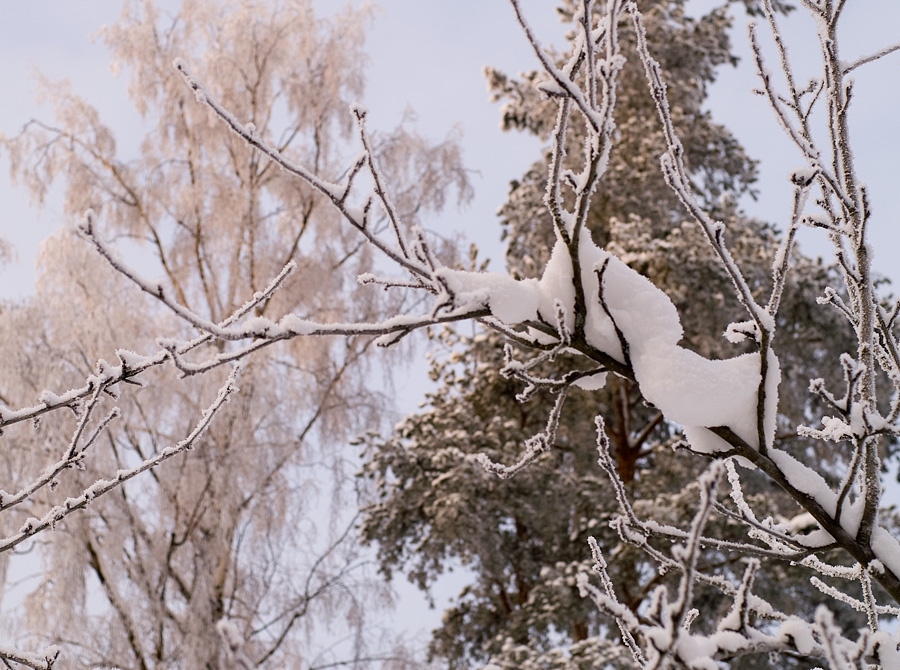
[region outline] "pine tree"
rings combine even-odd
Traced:
[[[646,606],[652,589],[665,580],[641,552],[623,542],[609,523],[618,510],[615,494],[596,462],[593,417],[603,414],[618,474],[645,515],[683,529],[689,525],[696,499],[696,460],[677,451],[682,435],[655,408],[646,406],[635,383],[609,374],[604,390],[570,393],[549,453],[510,479],[500,482],[474,459],[479,452],[502,464],[516,461],[524,443],[543,429],[556,398],[540,392],[521,403],[522,381],[501,376],[504,339],[493,332],[468,337],[447,331],[442,339],[448,354],[435,358],[431,375],[439,387],[428,395],[424,411],[406,418],[388,438],[368,437],[365,476],[372,484],[372,504],[365,510],[363,537],[377,544],[384,574],[402,572],[424,590],[459,562],[473,575],[434,633],[429,653],[456,670],[490,660],[504,668],[563,668],[631,667],[631,653],[617,642],[618,629],[579,594],[575,576],[591,564],[586,537],[594,536],[615,567],[610,568],[620,601],[636,613]],[[640,61],[630,57],[620,74],[616,111],[616,141],[587,219],[594,241],[652,280],[678,307],[688,347],[709,358],[728,357],[735,347],[719,335],[742,314],[740,306],[730,302],[731,282],[659,171],[656,158],[666,149]],[[686,16],[683,2],[663,0],[642,5],[650,45],[661,64],[692,180],[706,207],[728,223],[732,253],[745,260],[744,273],[759,296],[771,290],[772,253],[777,247],[774,228],[740,214],[734,201],[752,188],[756,167],[733,137],[703,109],[705,92],[720,66],[731,62],[725,8],[695,20]],[[813,409],[805,392],[809,379],[822,375],[814,363],[853,349],[853,334],[846,325],[813,307],[834,271],[798,253],[777,329],[789,344],[781,350],[782,388],[779,445],[809,457],[813,444],[787,431]],[[515,183],[500,213],[509,272],[518,278],[542,276],[552,247],[553,225],[544,199],[549,152]],[[536,71],[517,81],[489,68],[488,77],[493,97],[505,100],[502,126],[549,138],[557,105],[535,91]],[[768,582],[755,586],[785,611],[810,615],[822,599],[791,566],[767,565]],[[794,518],[801,508],[759,477],[752,487],[753,503],[777,517]],[[711,551],[704,566],[739,581],[744,561]],[[555,378],[574,368],[568,356],[542,367],[541,376]],[[703,596],[704,607],[720,611],[726,604],[711,591]],[[577,128],[569,131],[569,154],[579,156]],[[815,454],[825,470],[838,455],[833,452]],[[559,12],[571,22],[576,6],[568,1]],[[717,532],[738,539],[738,530],[725,524]],[[631,44],[634,35],[623,23],[620,40]],[[862,625],[860,617],[845,613],[847,626]]]

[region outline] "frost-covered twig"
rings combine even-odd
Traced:
[[[163,341],[164,347],[184,374],[194,374],[242,359],[254,352],[275,342],[302,336],[356,335],[387,336],[402,335],[427,326],[488,316],[491,312],[480,303],[464,304],[459,307],[449,307],[438,314],[414,315],[399,315],[378,323],[361,322],[337,323],[320,323],[303,319],[290,314],[276,322],[262,317],[240,319],[250,311],[245,307],[222,324],[214,323],[180,304],[169,296],[161,284],[144,279],[120,259],[96,234],[93,227],[93,215],[89,212],[81,231],[113,268],[120,272],[146,293],[158,300],[185,322],[205,333],[205,341],[212,339],[227,341],[249,340],[254,341],[243,348],[221,353],[209,361],[193,365],[183,360],[184,347],[174,342]],[[273,283],[272,291],[277,290],[293,270],[293,265],[288,265]],[[262,297],[254,297],[253,303],[259,302]]]
[[[700,505],[692,521],[685,545],[676,545],[672,551],[674,557],[682,563],[683,569],[678,591],[678,599],[673,605],[677,618],[676,628],[684,628],[684,623],[689,611],[693,605],[694,574],[697,568],[697,563],[700,555],[702,534],[712,512],[719,480],[724,472],[724,465],[719,461],[715,461],[698,480],[700,493]]]
[[[7,667],[11,667],[8,663],[15,663],[36,670],[52,670],[60,654],[59,648],[54,645],[46,648],[42,653],[32,653],[20,651],[6,646],[0,646],[0,657]]]
[[[595,537],[589,537],[588,541],[594,561],[593,570],[600,578],[605,592],[611,603],[618,603],[614,585],[607,571],[607,564]],[[633,620],[629,617],[630,627],[624,618],[616,617],[616,622],[622,635],[622,639],[631,652],[634,659],[642,667],[646,662],[632,632],[634,625]]]
[[[567,68],[568,72],[560,70],[542,47],[526,19],[517,0],[510,0],[518,21],[534,52],[545,71],[553,80],[555,87],[545,84],[543,89],[545,93],[562,96],[569,99],[576,105],[595,132],[599,132],[604,124],[604,120],[584,94],[581,88],[573,82],[572,77],[575,64],[582,62],[582,49],[578,45],[574,48],[575,58],[569,61]],[[590,13],[584,20],[591,21]],[[613,6],[614,0],[610,0],[609,6]],[[613,12],[613,18],[617,19],[617,13]],[[592,4],[587,0],[585,4]]]
[[[771,333],[774,329],[774,322],[764,309],[758,305],[744,277],[724,243],[724,224],[712,220],[694,197],[683,159],[683,146],[674,128],[664,81],[659,64],[649,52],[646,33],[640,13],[634,3],[630,2],[627,6],[635,27],[637,50],[643,64],[667,143],[667,151],[660,159],[663,172],[670,186],[678,196],[687,210],[700,226],[736,289],[737,296],[762,333]]]
[[[210,108],[223,122],[247,144],[256,148],[271,159],[281,168],[299,178],[327,197],[348,221],[365,236],[368,242],[388,257],[393,262],[418,277],[429,278],[431,269],[409,254],[409,246],[402,231],[395,211],[383,186],[383,180],[370,153],[370,147],[364,126],[365,112],[361,107],[354,108],[366,152],[347,174],[342,184],[328,183],[303,166],[290,161],[278,150],[267,143],[220,104],[189,71],[185,62],[179,58],[173,64],[186,83],[194,92],[198,101]],[[371,199],[360,209],[350,207],[348,197],[361,165],[360,161],[368,165],[379,199],[385,208],[399,247],[396,251],[373,232],[369,223]]]
[[[782,243],[777,250],[773,264],[773,285],[769,300],[766,306],[766,311],[773,316],[778,312],[790,265],[795,238],[809,191],[808,186],[797,186],[794,191],[793,203],[789,226]]]
[[[874,53],[864,57],[862,57],[851,63],[844,65],[843,72],[845,75],[858,68],[881,58],[895,52],[900,51],[900,43],[885,47]]]
[[[772,367],[771,347],[775,329],[775,316],[758,304],[751,289],[725,243],[725,226],[723,222],[713,220],[696,199],[684,161],[684,149],[674,127],[664,81],[659,64],[649,52],[645,30],[640,12],[633,1],[627,4],[635,28],[637,52],[643,64],[666,141],[668,151],[659,158],[664,177],[685,208],[700,227],[735,288],[736,296],[756,325],[760,358],[760,376],[757,391],[756,417],[757,439],[760,452],[764,453],[768,449],[767,398],[776,391],[779,375],[777,368]]]
[[[479,454],[477,460],[485,469],[503,479],[508,479],[535,461],[552,447],[555,441],[561,413],[565,403],[568,388],[564,386],[558,390],[554,406],[550,413],[544,430],[526,440],[525,447],[522,457],[515,464],[507,466],[492,460],[485,454]]]
[[[68,498],[60,505],[54,506],[40,518],[28,518],[17,532],[0,540],[0,553],[10,550],[27,539],[45,530],[54,528],[58,523],[76,511],[86,507],[97,498],[119,487],[126,482],[193,447],[209,426],[213,418],[229,398],[237,389],[236,380],[240,367],[236,366],[229,375],[227,382],[220,388],[215,400],[202,414],[200,419],[188,435],[181,441],[160,451],[154,456],[146,459],[133,468],[118,470],[112,479],[99,479],[77,496]]]
[[[15,410],[0,406],[0,431],[5,426],[36,419],[47,413],[66,408],[80,411],[84,400],[101,388],[109,391],[119,384],[124,383],[140,385],[139,376],[150,369],[163,365],[172,357],[179,359],[191,352],[213,341],[212,334],[205,334],[173,346],[172,350],[163,349],[151,356],[145,356],[123,349],[115,351],[120,363],[114,366],[103,360],[98,361],[95,373],[88,377],[84,386],[59,394],[49,391],[42,392],[40,404]],[[294,264],[288,264],[265,289],[256,294],[217,326],[224,329],[241,320],[276,292],[294,269]],[[116,254],[97,237],[93,225],[87,225],[87,221],[93,222],[93,212],[79,229],[107,260],[116,259],[115,268],[121,267],[126,277],[139,276],[118,260]],[[140,279],[138,285],[150,283]]]
[[[90,436],[86,439],[82,440],[84,433],[103,394],[107,390],[105,386],[99,385],[87,404],[81,409],[81,413],[72,437],[60,460],[49,466],[36,478],[14,494],[7,494],[0,491],[0,511],[4,511],[32,498],[36,492],[48,485],[52,488],[59,475],[67,469],[83,467],[82,461],[88,448],[95,443],[101,433],[119,414],[118,408],[114,408],[95,426]]]

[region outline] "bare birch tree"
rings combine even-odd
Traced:
[[[47,527],[56,530],[37,541],[43,578],[26,600],[21,629],[29,644],[61,643],[66,666],[220,668],[229,652],[222,636],[241,641],[238,652],[253,665],[307,668],[339,661],[358,664],[394,655],[373,613],[386,604],[387,591],[375,580],[355,537],[355,499],[345,444],[354,433],[381,421],[387,402],[372,380],[382,374],[362,357],[372,343],[365,339],[299,340],[248,361],[240,369],[196,376],[163,364],[172,358],[156,337],[165,333],[176,350],[226,349],[135,292],[120,274],[93,263],[96,257],[67,230],[43,244],[37,296],[3,310],[2,424],[13,447],[4,457],[3,527],[3,550],[13,549]],[[148,248],[180,308],[219,322],[291,311],[370,320],[401,303],[364,297],[354,277],[373,268],[371,252],[339,227],[338,216],[311,187],[290,177],[207,115],[170,65],[175,56],[188,56],[215,85],[213,93],[255,127],[254,133],[324,178],[339,175],[352,123],[345,110],[363,93],[363,34],[368,11],[347,11],[323,22],[306,1],[185,2],[176,16],[166,16],[150,2],[126,2],[121,19],[100,34],[127,75],[134,107],[152,126],[134,159],[124,159],[96,110],[60,82],[42,82],[54,110],[54,122],[30,121],[19,135],[3,142],[14,174],[40,202],[56,180],[65,184],[65,213],[76,218],[92,207],[102,218],[103,234]],[[375,151],[401,188],[397,203],[408,217],[441,207],[450,187],[468,188],[453,144],[430,146],[402,128],[375,139]],[[305,270],[280,279],[281,292],[268,285],[290,262]],[[130,477],[170,458],[174,463],[125,486]],[[91,504],[91,513],[60,522],[71,510]],[[132,381],[152,388],[138,390],[119,383]],[[42,416],[62,406],[68,415]],[[42,388],[74,389],[53,395]]]
[[[620,513],[612,522],[622,539],[644,551],[661,571],[679,575],[674,585],[657,586],[647,609],[636,614],[620,602],[601,546],[593,540],[585,550],[594,567],[576,577],[583,594],[615,622],[636,666],[648,668],[680,667],[709,668],[747,654],[802,655],[836,668],[900,667],[897,640],[881,624],[900,613],[900,543],[880,515],[882,443],[900,434],[900,364],[895,323],[900,307],[879,294],[872,277],[866,231],[874,221],[866,192],[853,167],[848,72],[899,48],[888,46],[853,64],[839,59],[837,30],[844,2],[801,0],[814,16],[821,47],[822,74],[807,85],[796,84],[770,1],[761,3],[768,30],[773,31],[783,82],[778,85],[754,39],[762,91],[798,152],[798,167],[789,180],[795,196],[774,255],[771,283],[762,297],[747,284],[740,259],[729,249],[730,230],[695,196],[658,63],[647,45],[641,9],[634,2],[582,0],[574,13],[577,35],[562,66],[538,44],[516,0],[510,2],[543,70],[534,85],[557,104],[545,199],[555,236],[541,277],[518,279],[502,274],[459,270],[442,262],[430,237],[404,216],[366,128],[366,110],[353,106],[362,152],[337,181],[323,177],[311,165],[285,153],[223,101],[190,56],[175,63],[197,100],[260,156],[324,196],[381,262],[376,273],[362,274],[360,282],[428,298],[429,307],[398,311],[383,319],[331,320],[288,311],[252,314],[268,293],[259,294],[241,311],[210,316],[180,302],[172,286],[143,279],[121,261],[103,237],[98,216],[88,213],[79,231],[109,264],[217,347],[193,353],[190,340],[163,340],[164,356],[187,375],[212,374],[279,343],[324,336],[374,336],[376,344],[390,346],[417,329],[472,319],[510,339],[530,353],[506,355],[501,372],[522,384],[522,396],[548,392],[556,398],[543,430],[524,443],[520,458],[510,464],[478,459],[489,472],[508,479],[543,457],[553,440],[570,386],[594,389],[613,375],[635,382],[643,399],[683,432],[685,449],[696,455],[698,499],[691,523],[684,529],[641,515],[613,464],[603,417],[595,421],[599,463],[617,497]],[[585,220],[616,136],[615,112],[618,77],[626,57],[642,62],[665,140],[659,168],[728,276],[745,317],[726,328],[727,340],[751,351],[713,360],[683,346],[679,315],[668,295],[592,240]],[[831,362],[844,376],[838,388],[813,379],[809,389],[828,409],[794,429],[811,440],[836,444],[843,455],[835,465],[837,485],[774,443],[780,378],[778,317],[797,229],[805,224],[821,231],[832,244],[841,272],[838,283],[825,289],[818,308],[834,311],[854,329],[857,349]],[[805,619],[787,614],[753,591],[761,557],[796,563],[808,570],[812,585],[834,600]],[[810,522],[802,525],[759,516],[746,500],[742,484],[748,471],[758,471],[795,500]],[[700,569],[705,552],[736,554],[746,560],[743,578],[734,582]],[[135,376],[150,359],[127,356],[122,365],[105,367],[93,384],[108,387]],[[730,604],[722,615],[700,614],[694,601],[700,587],[717,589]],[[833,610],[846,607],[864,612],[869,625],[859,634],[836,627]],[[716,517],[740,523],[746,532],[738,542],[714,534]],[[577,124],[585,135],[581,155],[567,154],[566,138]],[[541,376],[541,363],[553,359],[572,361],[564,375]],[[626,51],[619,32],[625,21],[634,26],[635,45]],[[45,399],[43,411],[73,404],[75,395]],[[813,130],[811,106],[824,108],[822,133]],[[294,266],[271,280],[276,294]],[[3,415],[29,418],[39,411],[25,409]],[[88,493],[112,485],[98,482]]]

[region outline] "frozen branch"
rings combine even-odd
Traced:
[[[213,418],[233,393],[237,390],[236,379],[239,368],[236,367],[230,374],[226,383],[219,391],[215,400],[202,414],[201,418],[190,433],[181,441],[160,451],[157,455],[145,460],[134,468],[118,470],[112,479],[99,479],[78,496],[66,499],[63,504],[52,508],[42,518],[28,518],[17,533],[0,539],[0,553],[10,550],[27,539],[45,530],[54,528],[61,521],[76,511],[85,508],[98,498],[118,488],[128,481],[170,459],[192,448],[207,429]]]
[[[703,206],[675,124],[662,68],[650,50],[645,22],[635,2],[581,0],[575,4],[571,52],[559,59],[542,48],[516,0],[511,0],[513,11],[542,68],[538,90],[556,105],[544,201],[555,231],[542,277],[517,280],[503,274],[455,270],[442,263],[421,230],[404,224],[366,129],[366,111],[352,107],[362,151],[337,183],[321,178],[317,169],[295,163],[217,101],[179,59],[174,65],[199,101],[251,148],[323,197],[390,269],[386,274],[361,274],[360,283],[424,296],[431,301],[425,313],[323,323],[290,313],[275,319],[252,314],[258,295],[224,322],[206,318],[128,268],[97,235],[89,214],[81,232],[111,266],[202,336],[188,343],[161,340],[164,351],[149,359],[123,358],[121,367],[99,372],[86,388],[45,399],[41,410],[0,411],[0,426],[89,398],[62,461],[2,505],[21,503],[78,460],[112,418],[112,414],[89,433],[87,423],[104,392],[169,359],[185,375],[196,375],[243,359],[273,344],[299,337],[366,336],[387,347],[413,332],[434,325],[475,319],[526,350],[516,358],[508,345],[499,376],[521,382],[520,402],[542,392],[554,395],[543,429],[525,441],[523,453],[509,466],[478,455],[483,468],[505,479],[535,463],[555,445],[570,386],[596,391],[612,372],[632,384],[655,417],[639,432],[622,420],[621,444],[638,446],[657,428],[674,438],[680,425],[690,452],[713,460],[695,482],[700,496],[687,529],[637,515],[630,488],[633,469],[622,479],[602,417],[596,419],[599,465],[607,476],[620,511],[611,524],[622,541],[638,547],[659,572],[675,572],[677,592],[656,581],[649,600],[633,610],[619,601],[597,541],[590,544],[602,590],[581,574],[578,589],[614,618],[634,661],[647,667],[709,667],[746,654],[774,652],[816,657],[849,667],[890,655],[877,617],[895,613],[900,599],[900,545],[879,522],[881,438],[900,435],[900,346],[893,330],[900,308],[883,309],[876,298],[867,239],[870,213],[866,192],[855,174],[847,117],[851,89],[844,77],[852,70],[900,48],[894,45],[848,65],[839,62],[836,25],[844,3],[801,0],[817,17],[824,76],[799,89],[771,0],[762,0],[787,92],[778,91],[753,27],[749,37],[764,96],[805,165],[790,176],[793,200],[783,239],[771,255],[771,291],[763,307],[765,280],[742,270],[726,241],[726,225]],[[616,136],[615,111],[620,74],[625,63],[618,37],[625,11],[630,14],[637,54],[643,68],[665,146],[659,167],[674,196],[697,225],[748,318],[727,328],[732,343],[746,337],[752,352],[731,357],[705,356],[682,344],[685,331],[672,298],[595,242],[589,229],[595,191],[605,175]],[[841,445],[834,488],[821,474],[776,445],[780,373],[776,321],[792,277],[797,229],[803,224],[825,231],[833,245],[842,286],[826,288],[822,297],[856,332],[856,352],[840,359],[845,389],[832,393],[820,379],[810,385],[811,401],[802,406],[810,419],[819,399],[833,415],[821,417],[821,427],[799,426],[803,439]],[[753,591],[763,565],[760,559],[796,562],[812,573],[853,580],[863,590],[861,599],[816,579],[815,586],[838,602],[866,613],[869,630],[856,641],[842,635],[824,608],[809,622],[785,615]],[[134,476],[191,446],[233,389],[233,378],[186,440],[109,481],[103,480],[1,543],[0,550],[11,547]],[[760,519],[746,501],[736,464],[756,468],[801,506],[818,527],[806,534],[769,516]],[[704,634],[694,633],[695,591],[700,584],[714,588],[727,599],[727,613]],[[737,583],[705,564],[711,554],[745,561]],[[878,393],[882,371],[896,394],[887,417],[881,415]],[[742,532],[739,538],[713,536],[713,517]],[[820,557],[838,547],[852,566],[830,565]],[[825,133],[813,131],[811,109],[825,107]],[[266,291],[266,299],[281,288],[293,266],[286,266]],[[217,343],[217,350],[199,362],[192,353],[200,344]],[[236,655],[243,643],[223,624],[220,631]],[[577,169],[568,153],[577,137],[584,149]],[[731,503],[718,502],[719,487],[727,473]],[[873,579],[896,601],[891,606],[879,602]],[[356,191],[368,179],[370,191]]]
[[[10,663],[16,663],[35,670],[52,670],[60,654],[60,650],[55,646],[50,646],[41,653],[38,654],[19,651],[8,647],[2,646],[0,649],[0,658],[8,668]]]

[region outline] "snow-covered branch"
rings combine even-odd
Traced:
[[[900,598],[900,543],[880,521],[882,445],[900,434],[900,351],[895,330],[898,308],[884,309],[873,282],[867,236],[871,214],[865,189],[856,175],[850,137],[848,72],[897,49],[891,46],[849,65],[839,60],[837,26],[842,3],[803,2],[817,16],[823,76],[804,90],[797,87],[772,1],[762,0],[787,91],[780,94],[754,29],[750,37],[763,92],[804,165],[790,176],[793,201],[784,229],[769,251],[767,279],[753,279],[734,239],[741,219],[726,223],[698,193],[660,63],[652,52],[643,15],[635,2],[574,2],[571,52],[559,58],[541,47],[517,0],[511,0],[515,15],[542,68],[536,87],[556,108],[544,199],[552,232],[541,275],[519,279],[506,274],[459,270],[441,261],[422,229],[404,220],[365,126],[366,111],[352,107],[362,152],[337,182],[292,159],[216,99],[180,59],[174,65],[197,100],[247,145],[322,197],[399,278],[364,273],[358,281],[430,301],[426,312],[342,321],[315,320],[291,311],[266,317],[252,309],[282,289],[293,266],[286,266],[267,289],[223,321],[204,316],[131,270],[98,236],[90,214],[80,232],[114,268],[202,336],[195,341],[162,341],[163,351],[152,358],[125,357],[77,391],[43,399],[40,407],[0,412],[0,426],[87,400],[84,418],[106,390],[170,359],[184,375],[195,375],[244,358],[277,342],[319,336],[368,336],[387,346],[417,330],[472,319],[508,338],[526,352],[522,357],[507,348],[499,375],[522,383],[520,401],[542,392],[556,394],[546,421],[510,466],[483,455],[477,460],[503,479],[522,472],[554,450],[571,388],[597,392],[614,377],[627,383],[661,416],[647,425],[682,435],[681,445],[697,457],[713,461],[694,481],[698,500],[688,528],[640,517],[601,420],[597,420],[600,465],[608,477],[621,512],[611,523],[624,542],[639,547],[661,571],[679,575],[677,586],[648,587],[649,606],[634,611],[618,600],[598,543],[591,545],[603,589],[580,577],[581,591],[616,620],[633,658],[644,667],[715,667],[712,662],[768,652],[817,656],[839,667],[862,663],[900,663],[894,640],[879,628],[881,615],[896,614]],[[616,137],[617,88],[628,57],[642,63],[662,138],[661,172],[687,218],[699,231],[745,315],[726,329],[732,355],[704,355],[687,344],[680,312],[668,294],[591,237],[594,198],[607,173]],[[855,354],[832,361],[846,388],[834,393],[823,380],[813,381],[804,413],[807,422],[823,403],[834,416],[814,414],[822,426],[793,425],[792,431],[815,444],[841,445],[826,472],[780,442],[775,429],[787,419],[779,404],[783,350],[777,328],[796,261],[794,237],[801,224],[824,230],[834,247],[839,284],[826,288],[819,307],[850,323],[856,338]],[[836,628],[831,612],[821,606],[809,622],[782,612],[753,592],[764,560],[798,563],[815,575],[817,589],[839,603],[866,612],[869,630],[853,641]],[[802,508],[811,525],[810,533],[755,511],[745,495],[746,482],[737,467],[762,475]],[[727,613],[701,633],[693,630],[698,586],[711,587],[730,601]],[[11,500],[23,501],[78,459],[103,426],[85,439],[83,418],[61,463]],[[203,341],[221,345],[211,357],[196,363],[185,356]],[[101,481],[70,506],[77,508],[115,484]],[[17,542],[56,520],[53,513],[19,532]],[[850,596],[822,578],[852,581],[862,594]],[[813,132],[812,106],[824,107],[825,133]],[[727,557],[728,573],[705,564],[710,553]],[[837,548],[852,566],[830,565],[824,557]],[[623,429],[624,440],[646,441],[648,432]],[[624,54],[624,30],[630,30],[635,52]],[[191,435],[198,434],[216,409],[215,404]],[[731,503],[718,499],[727,486]]]
[[[0,657],[8,667],[12,667],[9,663],[14,663],[37,670],[52,670],[59,656],[60,652],[57,647],[52,646],[45,649],[41,654],[26,653],[7,647],[0,647]]]
[[[209,426],[214,416],[237,388],[236,377],[239,368],[235,368],[211,405],[204,411],[198,423],[186,437],[177,443],[163,449],[156,455],[127,470],[119,470],[109,479],[99,479],[78,496],[66,499],[63,504],[52,508],[39,518],[29,517],[15,534],[0,539],[0,552],[10,550],[29,538],[47,529],[51,529],[71,514],[90,505],[94,500],[118,488],[124,483],[193,447]],[[79,446],[80,431],[84,421],[79,422],[79,426],[63,459],[51,466],[33,483],[11,498],[12,502],[3,509],[32,496],[36,490],[51,482],[63,471],[76,466],[86,450],[116,414],[111,414],[98,425],[90,439]],[[91,414],[88,409],[84,414],[85,419]]]
[[[650,52],[638,6],[611,1],[597,13],[587,1],[578,8],[582,31],[561,69],[541,47],[515,1],[515,12],[551,83],[541,84],[543,93],[560,100],[547,188],[547,203],[557,227],[558,240],[541,280],[511,280],[502,276],[447,270],[424,251],[424,236],[403,228],[372,154],[362,122],[365,114],[355,109],[365,155],[352,166],[344,185],[327,183],[300,166],[289,163],[213,99],[179,61],[176,66],[199,98],[243,139],[328,197],[349,223],[412,278],[397,287],[421,287],[438,296],[429,316],[397,317],[385,323],[317,325],[288,316],[275,323],[256,320],[224,330],[166,303],[175,313],[214,337],[225,339],[280,340],[302,335],[403,333],[446,321],[489,316],[538,340],[577,351],[599,365],[596,375],[608,370],[636,381],[645,399],[659,408],[667,419],[682,425],[692,451],[734,458],[761,469],[810,512],[831,539],[863,564],[887,560],[885,537],[872,545],[878,497],[876,431],[884,428],[874,404],[874,303],[865,248],[865,210],[848,151],[843,70],[835,64],[833,24],[822,38],[827,79],[822,96],[829,110],[835,161],[828,169],[819,159],[821,152],[814,147],[770,2],[765,4],[789,86],[787,109],[764,73],[764,87],[781,121],[810,164],[811,178],[798,185],[788,228],[773,267],[775,285],[766,307],[761,307],[725,243],[725,224],[713,220],[694,196],[666,93],[663,73]],[[592,194],[606,167],[613,129],[617,76],[622,64],[617,31],[626,9],[633,18],[638,57],[643,62],[668,148],[660,163],[668,181],[720,259],[752,321],[756,352],[724,360],[708,360],[679,345],[682,333],[678,315],[667,296],[593,242],[585,225]],[[856,318],[862,380],[847,395],[860,401],[846,410],[857,454],[837,494],[813,471],[773,445],[780,375],[774,323],[789,266],[794,234],[807,202],[808,183],[817,178],[844,211],[834,226],[851,234],[853,264],[846,274],[852,312]],[[544,432],[529,442],[521,461],[510,467],[489,466],[507,477],[540,456],[552,442],[566,396],[560,391]],[[573,112],[581,118],[586,139],[580,175],[562,167]],[[349,208],[352,183],[364,165],[374,186],[362,209]],[[376,238],[367,221],[374,201],[385,211],[394,243]],[[889,566],[875,576],[894,598],[900,598],[900,570]],[[699,546],[702,523],[684,538],[690,547]],[[816,545],[797,540],[801,548],[786,552],[795,559]],[[680,602],[687,599],[694,569],[687,569]],[[751,547],[724,543],[718,548],[749,551]],[[667,535],[661,528],[645,526],[643,533]],[[711,491],[702,510],[713,510]],[[524,375],[517,373],[533,389],[537,383]],[[241,357],[259,344],[233,354]],[[862,516],[845,511],[862,507]],[[754,48],[763,73],[759,45]],[[788,109],[799,117],[792,123]]]

